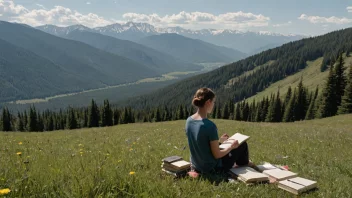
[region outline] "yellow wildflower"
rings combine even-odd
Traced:
[[[118,163],[122,161],[123,160],[118,160]]]
[[[132,147],[131,149],[130,147],[129,151],[133,151]]]
[[[22,155],[22,152],[17,152],[16,154],[20,156]]]
[[[84,152],[80,152],[81,156],[83,153]]]
[[[133,142],[133,144],[136,144],[136,142]]]
[[[0,195],[5,195],[9,193],[10,192],[12,191],[8,188],[5,189],[0,189]]]
[[[82,144],[78,144],[78,146],[84,146]]]
[[[128,174],[133,175],[136,173],[132,171]]]
[[[24,143],[20,142],[17,144],[21,145]]]
[[[105,155],[109,156],[111,154],[108,153]]]

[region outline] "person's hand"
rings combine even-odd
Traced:
[[[226,134],[224,134],[220,137],[219,142],[222,143],[228,139],[229,138],[228,134],[224,133]]]
[[[231,145],[231,149],[236,149],[239,145],[239,144],[238,140],[235,140]]]

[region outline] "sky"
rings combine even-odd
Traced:
[[[157,27],[172,27],[179,26],[188,29],[228,29],[246,31],[266,31],[285,34],[319,35],[336,30],[351,27],[352,25],[352,0],[0,0],[0,20],[13,22],[24,23],[33,26],[38,26],[47,24],[51,24],[59,26],[65,26],[77,24],[81,24],[90,27],[99,27],[109,25],[115,23],[125,23],[129,21],[136,22],[143,22],[151,24]]]

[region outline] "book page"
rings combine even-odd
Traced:
[[[229,137],[229,139],[223,142],[219,147],[221,149],[225,149],[231,146],[231,145],[236,139],[239,143],[239,145],[240,145],[251,137],[244,135],[240,133],[237,133],[233,135],[234,136]]]
[[[237,168],[231,168],[230,171],[231,172],[236,175],[242,178],[246,181],[251,180],[256,180],[256,179],[260,180],[265,179],[267,180],[268,178],[267,176],[263,174],[258,172],[252,168],[248,167],[239,167]]]
[[[278,180],[282,180],[294,177],[298,174],[296,173],[294,173],[290,171],[278,169],[278,168],[276,169],[264,170],[263,173],[275,178]]]
[[[179,167],[190,166],[190,163],[186,161],[182,160],[180,161],[178,161],[171,163],[173,166]]]

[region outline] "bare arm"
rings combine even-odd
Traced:
[[[218,159],[221,158],[227,154],[233,149],[237,148],[239,145],[237,139],[232,145],[231,143],[231,147],[228,148],[223,150],[220,150],[219,145],[219,140],[213,140],[215,141],[210,141],[210,145],[212,154],[213,154],[214,158]]]

